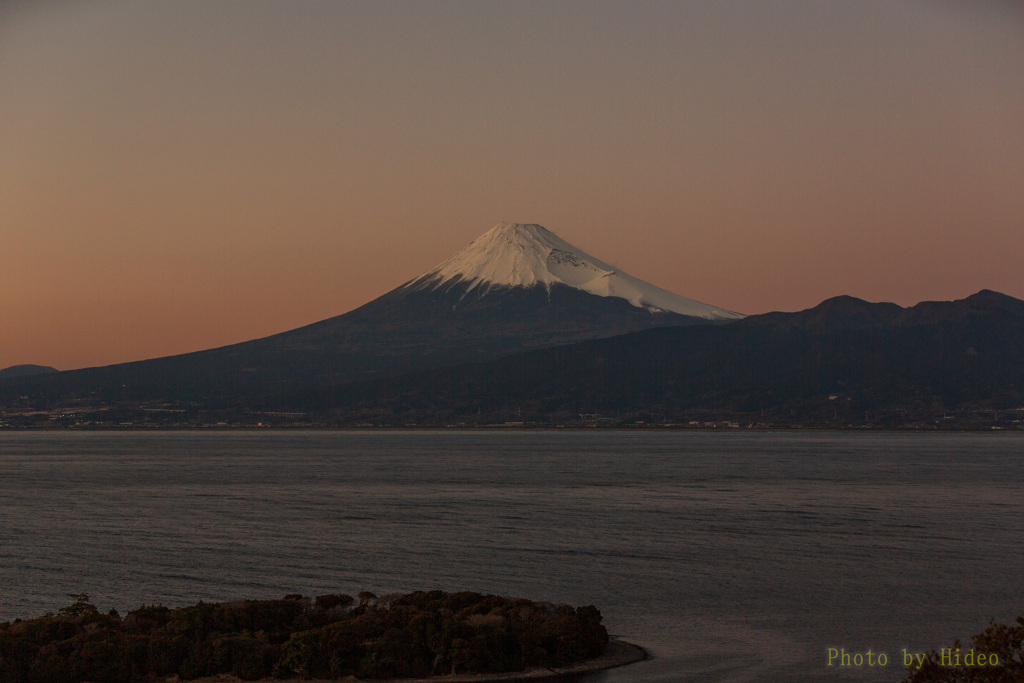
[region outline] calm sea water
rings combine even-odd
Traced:
[[[645,432],[270,432],[0,433],[0,620],[39,615],[70,603],[67,594],[85,592],[104,610],[156,603],[177,606],[196,602],[372,590],[378,594],[419,589],[471,590],[600,607],[610,632],[648,648],[654,659],[587,679],[597,681],[898,681],[902,676],[901,653],[943,646],[981,630],[990,617],[1009,621],[1024,612],[1024,438],[1009,435]],[[887,667],[828,667],[828,647],[887,654]]]

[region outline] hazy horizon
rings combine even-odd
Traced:
[[[1019,3],[906,0],[547,3],[67,2],[13,2],[0,7],[0,318],[0,367],[33,363],[71,369],[189,352],[262,337],[350,311],[432,268],[500,221],[539,223],[595,257],[681,296],[747,314],[802,309],[841,294],[902,304],[963,298],[986,288],[1024,299],[1024,6]]]

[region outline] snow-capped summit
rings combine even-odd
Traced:
[[[598,296],[626,299],[634,306],[654,312],[668,312],[710,320],[729,320],[745,317],[740,314],[683,297],[643,281],[589,255],[538,224],[499,223],[468,246],[404,287],[408,291],[435,290],[458,284],[466,287],[466,292],[477,291],[484,294],[494,288],[552,286],[563,285]]]

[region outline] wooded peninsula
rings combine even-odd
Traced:
[[[280,599],[198,604],[186,607],[142,606],[121,616],[114,610],[104,614],[84,595],[77,595],[73,604],[39,618],[0,623],[0,679],[6,683],[43,683],[55,681],[103,683],[149,683],[223,676],[244,680],[277,679],[379,679],[525,671],[538,667],[563,667],[598,657],[607,650],[610,641],[599,611],[593,606],[576,607],[467,592],[449,593],[433,591],[378,597],[366,591],[358,595],[328,594],[311,599],[295,594]]]

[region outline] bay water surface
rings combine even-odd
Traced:
[[[648,649],[651,660],[588,677],[587,681],[898,681],[903,677],[902,654],[946,646],[982,630],[992,617],[1009,623],[1024,611],[1024,436],[1009,434],[947,434],[646,431],[316,431],[0,432],[0,621],[41,615],[72,602],[68,594],[87,593],[102,611],[159,603],[175,607],[198,602],[361,591],[468,590],[599,607],[610,632]],[[887,655],[887,666],[829,666],[829,649]]]

